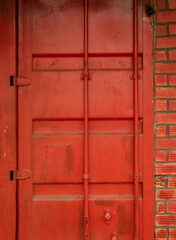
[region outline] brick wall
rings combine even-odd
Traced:
[[[156,0],[155,3],[156,12],[155,16],[154,46],[155,64],[154,62],[155,80],[155,172],[156,176],[155,180],[156,202],[156,213],[155,224],[156,228],[155,235],[155,239],[159,240],[162,239],[176,240],[176,0]]]

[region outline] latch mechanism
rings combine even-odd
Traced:
[[[32,172],[30,170],[22,169],[20,170],[14,170],[10,171],[10,179],[11,181],[16,180],[22,180],[30,178],[32,176]]]
[[[105,224],[109,225],[111,221],[111,218],[110,209],[106,209],[104,215],[104,220]]]
[[[10,76],[10,86],[27,86],[31,85],[31,78],[27,77],[17,76]]]

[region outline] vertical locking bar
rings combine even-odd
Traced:
[[[133,24],[134,28],[133,32],[134,38],[133,46],[134,54],[134,100],[134,194],[135,214],[134,234],[134,239],[137,240],[139,239],[139,165],[139,148],[138,123],[139,118],[138,107],[138,78],[139,80],[138,73],[138,0],[134,0],[133,3],[134,7],[133,8],[134,22]]]
[[[88,0],[84,0],[84,75],[83,73],[84,77],[84,176],[83,174],[84,182],[84,240],[88,240],[89,238],[89,212],[88,197],[88,193],[89,173],[88,164],[89,160],[88,153],[89,155],[88,136],[88,75],[89,77],[88,68]]]

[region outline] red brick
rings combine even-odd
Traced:
[[[163,189],[160,189],[156,191],[156,200],[175,200],[176,198],[176,190],[170,190],[172,189],[167,190]]]
[[[176,113],[156,113],[156,122],[159,124],[175,124],[176,120]]]
[[[170,75],[169,78],[169,82],[170,86],[176,86],[176,76],[174,75]]]
[[[155,161],[158,162],[165,162],[166,160],[166,151],[156,151],[155,154]]]
[[[165,9],[166,7],[166,0],[157,0],[157,8],[160,9]]]
[[[175,177],[172,177],[168,178],[168,188],[176,188],[176,178]]]
[[[158,202],[156,208],[157,206],[157,213],[164,213],[165,211],[165,206],[163,202],[161,203],[162,202]]]
[[[176,98],[176,88],[157,88],[156,91],[156,97],[159,98]]]
[[[169,149],[176,148],[176,139],[174,138],[169,138],[165,139],[156,139],[156,148],[159,149]]]
[[[159,175],[175,175],[176,173],[176,164],[166,164],[162,163],[164,164],[157,164],[156,167],[156,174]]]
[[[156,51],[155,53],[155,57],[156,61],[163,61],[167,60],[167,55],[165,51]]]
[[[155,232],[155,239],[158,240],[167,240],[167,230],[165,229],[157,229]]]
[[[176,109],[176,100],[170,100],[169,103],[169,110],[171,111],[175,111]]]
[[[176,213],[176,201],[175,203],[173,202],[168,202],[167,205],[167,213]],[[158,211],[158,213],[159,213],[159,212]]]
[[[169,53],[169,60],[176,60],[176,50],[170,50]]]
[[[168,161],[171,162],[176,162],[176,151],[169,151],[168,156]]]
[[[155,77],[155,83],[158,87],[159,85],[166,86],[167,84],[167,76],[165,75],[158,75],[156,76]]]
[[[176,136],[176,126],[169,126],[169,136]]]
[[[170,10],[171,9],[176,9],[176,0],[168,0]]]
[[[166,126],[157,126],[156,131],[156,136],[159,137],[165,137],[166,135]]]
[[[156,47],[159,48],[172,48],[176,47],[176,37],[160,37],[162,38],[157,38],[156,41]]]
[[[156,28],[156,34],[157,36],[162,35],[166,35],[167,33],[167,29],[166,25],[157,25]]]
[[[167,111],[167,100],[156,100],[155,105],[156,110],[159,111]]]
[[[176,63],[156,63],[156,73],[176,73]]]
[[[169,34],[172,35],[176,35],[176,24],[169,24]]]
[[[176,227],[176,216],[172,215],[156,215],[156,226],[169,226]]]
[[[169,229],[169,240],[176,240],[176,229]]]
[[[157,22],[162,23],[172,22],[176,22],[176,11],[165,11],[163,12],[157,12]]]
[[[167,179],[163,177],[159,177],[155,178],[155,184],[156,188],[165,188],[167,185]]]

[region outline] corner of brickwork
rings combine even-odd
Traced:
[[[155,172],[155,240],[176,240],[176,0],[155,0],[154,3],[155,12],[154,21],[154,72],[155,94]]]

